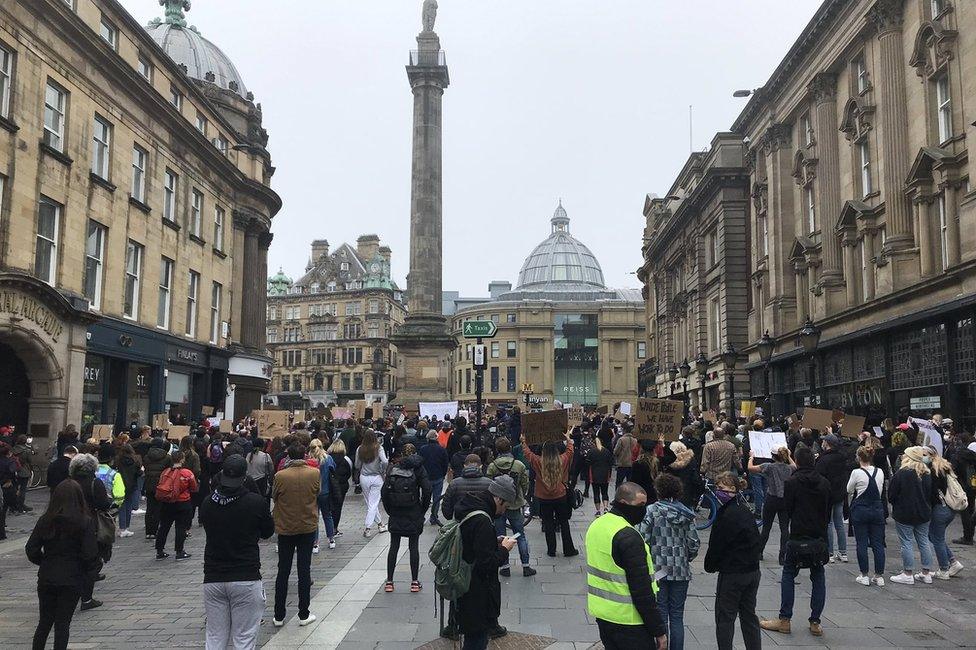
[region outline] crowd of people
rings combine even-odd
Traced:
[[[527,445],[518,408],[471,427],[464,417],[351,420],[319,419],[294,423],[287,435],[264,438],[253,420],[241,420],[229,434],[203,425],[181,440],[168,440],[165,431],[136,426],[107,440],[84,440],[72,426],[60,434],[46,475],[51,499],[27,543],[27,557],[38,566],[39,621],[33,647],[42,648],[53,627],[56,648],[66,647],[72,614],[101,606],[94,593],[118,539],[134,536],[133,514],[144,514],[144,537],[153,543],[156,561],[166,561],[171,530],[176,562],[191,558],[184,545],[196,519],[206,535],[203,566],[208,648],[254,648],[265,605],[258,540],[276,537],[277,561],[273,626],[284,627],[290,574],[295,568],[298,579],[298,626],[311,624],[311,561],[322,545],[335,550],[344,529],[366,537],[390,534],[385,592],[396,591],[396,566],[404,539],[409,558],[411,594],[421,593],[419,539],[428,525],[459,544],[470,573],[470,587],[455,599],[443,635],[476,650],[508,631],[499,624],[501,577],[511,577],[511,551],[517,548],[523,578],[536,575],[525,527],[535,517],[541,522],[548,557],[579,555],[569,522],[592,489],[593,519],[585,536],[588,604],[606,648],[683,647],[684,605],[701,543],[696,525],[707,490],[719,503],[704,555],[704,571],[718,574],[715,598],[716,645],[731,649],[737,619],[747,648],[761,647],[760,629],[791,634],[795,577],[808,568],[812,587],[808,631],[820,637],[827,594],[825,564],[848,562],[847,539],[853,534],[859,572],[855,582],[866,587],[950,580],[964,570],[951,545],[973,545],[973,497],[976,490],[976,442],[947,419],[932,418],[940,440],[925,439],[911,423],[886,421],[855,439],[841,436],[838,424],[822,431],[805,428],[798,418],[773,423],[736,421],[719,414],[715,423],[692,417],[675,441],[637,439],[631,417],[589,411],[562,439]],[[5,513],[25,511],[21,457],[29,441],[0,427],[0,477]],[[780,608],[778,618],[761,621],[755,612],[761,565],[774,521],[781,539],[769,559],[782,566]],[[750,431],[783,431],[785,442],[762,459],[750,448]],[[891,518],[900,541],[901,571],[887,577],[884,537]],[[363,495],[366,511],[363,521],[351,524],[341,516],[350,489]],[[948,542],[945,530],[959,512],[963,525],[963,537]]]

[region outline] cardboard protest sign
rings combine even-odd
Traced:
[[[628,402],[621,402],[619,408],[619,412],[624,415],[628,416],[632,414],[632,404]]]
[[[597,408],[597,413],[604,415],[607,415],[609,411],[609,407],[604,405]]]
[[[453,418],[457,417],[459,409],[457,400],[448,402],[419,402],[418,405],[420,416],[430,418],[435,417],[438,419],[442,419],[446,416]]]
[[[717,414],[713,409],[709,409],[702,414],[702,419],[707,422],[710,422],[714,424],[718,422],[718,418]]]
[[[289,421],[289,413],[285,411],[260,410],[251,412],[251,417],[255,419],[258,430],[259,437],[280,437],[286,435],[289,431],[290,426]]]
[[[636,425],[634,432],[635,437],[642,440],[657,440],[662,435],[667,442],[677,440],[680,434],[683,423],[683,402],[670,400],[641,398],[637,400]]]
[[[309,413],[304,410],[296,410],[294,413],[294,422],[305,422],[309,420]]]
[[[171,426],[169,430],[168,438],[175,440],[181,440],[185,437],[189,435],[190,431],[190,426]]]
[[[756,405],[755,401],[751,401],[743,400],[740,406],[740,412],[743,418],[749,418],[753,417],[756,413]]]
[[[845,413],[841,410],[836,408],[832,410],[832,418],[833,422],[839,422],[844,419]]]
[[[361,400],[356,400],[353,404],[354,413],[354,417],[358,420],[365,419],[366,415],[367,406],[365,401]]]
[[[201,407],[201,414],[206,417],[214,416],[215,411],[215,407],[206,405]]]
[[[841,433],[843,437],[852,438],[858,438],[861,432],[863,431],[866,418],[859,416],[849,414],[844,416],[841,426]]]
[[[233,432],[233,427],[234,423],[230,420],[221,420],[219,424],[219,431],[222,433],[229,433]]]
[[[931,421],[912,417],[909,419],[910,423],[917,427],[919,431],[918,440],[918,445],[930,446],[934,447],[940,455],[943,455],[943,441],[941,436],[935,426]]]
[[[347,420],[352,418],[353,414],[351,409],[347,407],[331,407],[331,414],[333,419],[340,419]]]
[[[802,423],[804,427],[825,432],[833,424],[834,420],[832,411],[825,410],[806,407],[803,413]]]
[[[521,418],[522,432],[529,445],[541,444],[548,441],[556,441],[564,439],[565,434],[568,429],[568,412],[564,409],[545,411],[534,413],[524,413]]]
[[[113,425],[103,424],[98,424],[93,426],[92,437],[101,440],[112,440],[114,428]]]
[[[152,429],[157,430],[168,430],[170,426],[168,415],[169,414],[163,413],[159,414],[154,414],[152,418]]]
[[[777,446],[786,446],[786,436],[784,432],[772,431],[750,431],[749,436],[750,448],[755,458],[772,459],[772,449]]]
[[[581,426],[584,418],[584,409],[581,407],[572,407],[567,409],[568,417],[568,426],[571,427]]]

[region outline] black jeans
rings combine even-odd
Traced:
[[[145,517],[146,535],[156,535],[159,527],[161,502],[157,501],[154,495],[151,491],[147,491],[146,496],[146,510]]]
[[[784,564],[786,544],[789,536],[789,515],[783,498],[768,494],[767,493],[762,512],[763,524],[761,536],[761,546],[764,551],[770,535],[774,519],[778,520],[780,539],[778,558],[779,564]]]
[[[718,650],[732,650],[735,631],[735,619],[739,617],[744,643],[747,650],[758,650],[762,647],[761,630],[756,612],[757,593],[760,582],[760,571],[748,573],[719,573],[715,599],[716,638]]]
[[[184,544],[188,527],[192,521],[193,505],[188,501],[171,503],[165,502],[160,504],[160,521],[155,542],[157,553],[163,553],[170,529],[175,522],[175,538],[174,542],[176,553],[180,554],[184,552]]]
[[[540,499],[539,504],[541,520],[546,540],[548,555],[556,555],[556,527],[560,529],[564,554],[570,553],[576,550],[572,538],[570,528],[568,524],[569,516],[569,507],[565,499],[547,500]]]
[[[462,650],[486,650],[488,647],[489,639],[489,635],[487,630],[476,633],[466,633],[463,637],[463,641]]]
[[[656,641],[651,635],[647,628],[641,625],[621,625],[597,619],[600,638],[605,650],[633,650],[639,648],[656,648]]]
[[[17,493],[17,497],[16,510],[21,511],[25,511],[25,503],[29,485],[30,477],[17,477],[16,481]]]
[[[0,508],[0,538],[6,538],[6,533],[5,529],[7,512],[16,510],[15,506],[16,494],[15,488],[13,487],[2,489],[2,498],[3,504]]]
[[[275,619],[281,621],[285,619],[289,579],[294,558],[297,551],[297,563],[299,606],[299,619],[307,619],[309,615],[311,580],[310,569],[311,559],[315,536],[314,532],[294,535],[278,535],[277,539],[278,549],[278,571],[275,584],[275,594],[274,615]]]
[[[344,500],[349,488],[346,486],[341,488],[341,492],[340,496],[332,505],[332,514],[334,530],[338,531]]]
[[[419,535],[407,537],[408,543],[410,568],[412,581],[417,581],[419,572]],[[391,534],[391,544],[388,552],[387,563],[387,581],[392,582],[401,542],[402,536]]]
[[[80,598],[80,591],[75,587],[44,585],[38,585],[39,621],[33,639],[33,650],[44,650],[50,631],[54,627],[54,650],[65,650],[68,645],[70,624],[76,607]]]
[[[602,502],[610,502],[608,491],[608,483],[592,483],[594,504],[599,507]]]
[[[970,542],[974,541],[974,529],[976,529],[976,515],[973,514],[976,509],[976,490],[965,490],[969,500],[969,505],[961,514],[961,518],[963,533],[963,539]]]

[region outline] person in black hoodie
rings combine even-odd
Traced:
[[[69,477],[68,469],[71,459],[78,453],[78,449],[72,445],[66,445],[63,454],[49,464],[46,475],[46,483],[52,493],[59,483]]]
[[[738,501],[739,481],[732,472],[724,472],[716,478],[716,495],[721,505],[712,528],[704,564],[707,573],[719,573],[716,587],[715,610],[717,648],[721,650],[732,650],[735,630],[735,621],[738,616],[745,646],[749,650],[759,650],[762,646],[761,628],[755,610],[761,575],[759,569],[759,559],[761,552],[761,538],[752,512]]]
[[[163,470],[170,466],[169,443],[161,438],[154,438],[150,444],[149,451],[142,458],[144,470],[144,493],[146,497],[146,506],[145,523],[146,531],[145,536],[147,540],[154,540],[159,526],[160,510],[160,504],[155,497],[156,490]]]
[[[789,634],[794,601],[794,580],[801,568],[809,568],[811,572],[811,615],[809,619],[810,632],[815,636],[822,636],[821,615],[826,601],[825,566],[828,557],[826,544],[827,530],[831,508],[832,487],[828,481],[815,470],[813,452],[807,447],[797,448],[795,461],[797,468],[790,478],[785,481],[783,502],[790,524],[789,540],[787,544],[781,580],[781,605],[778,619],[760,621],[763,629]]]
[[[54,489],[47,510],[38,520],[25,546],[28,559],[38,566],[38,588],[39,620],[33,639],[33,647],[43,649],[53,626],[55,634],[54,643],[55,650],[67,649],[70,625],[76,607],[83,591],[87,575],[98,570],[99,563],[94,520],[90,517],[80,485],[72,479],[65,479]]]
[[[254,647],[265,606],[265,595],[260,570],[261,566],[258,540],[270,538],[274,532],[274,522],[266,499],[245,486],[247,463],[241,455],[231,455],[224,460],[220,474],[216,477],[214,490],[200,506],[200,517],[206,533],[206,543],[204,555],[204,601],[206,612],[206,649],[211,650],[224,650],[232,639],[235,647]]]
[[[418,580],[419,568],[419,538],[424,528],[424,516],[431,503],[431,485],[424,466],[424,459],[417,453],[413,444],[408,443],[399,448],[400,455],[394,459],[390,466],[381,490],[381,499],[389,519],[388,525],[391,541],[387,559],[387,579],[384,590],[391,593],[394,589],[393,577],[402,538],[406,537],[408,541],[411,576],[411,593],[418,593],[422,587]]]
[[[470,513],[477,511],[485,512],[487,516],[475,515],[460,525],[463,560],[472,566],[469,590],[458,599],[454,614],[459,630],[464,636],[463,650],[483,650],[488,647],[489,633],[496,627],[501,607],[501,594],[498,570],[509,561],[509,552],[516,546],[516,540],[508,537],[498,540],[494,526],[494,519],[506,511],[510,502],[505,499],[515,499],[514,489],[511,483],[506,484],[487,479],[490,485],[484,490],[464,494],[455,508],[455,516],[459,522]]]
[[[815,470],[827,480],[830,486],[831,515],[829,524],[831,524],[836,537],[836,553],[835,555],[834,538],[827,530],[827,548],[831,563],[837,560],[848,563],[847,546],[847,528],[844,523],[844,505],[847,493],[847,482],[851,471],[856,468],[844,448],[844,443],[838,435],[831,433],[821,440],[822,454],[816,459]]]

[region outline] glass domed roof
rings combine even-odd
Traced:
[[[193,79],[211,82],[224,89],[229,90],[243,97],[247,97],[247,90],[239,73],[229,58],[213,43],[201,35],[195,27],[188,27],[183,12],[189,9],[190,3],[185,0],[164,0],[165,10],[165,18],[155,20],[146,26],[146,30],[156,43],[161,46],[175,63],[186,66],[186,74]]]
[[[601,266],[587,246],[570,235],[569,230],[570,219],[560,202],[551,220],[552,231],[549,237],[539,244],[525,260],[521,269],[516,290],[541,291],[559,291],[574,292],[606,289]]]

